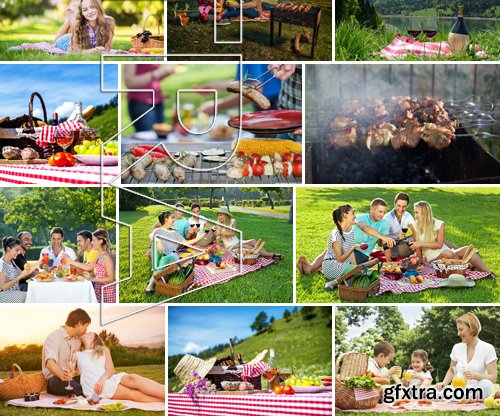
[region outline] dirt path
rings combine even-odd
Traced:
[[[284,219],[288,220],[288,214],[279,214],[254,210],[238,207],[234,206],[230,206],[230,210],[245,213],[264,216],[266,217],[270,217],[275,218]]]

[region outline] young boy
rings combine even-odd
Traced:
[[[395,353],[395,349],[389,342],[381,341],[374,346],[374,358],[369,358],[368,371],[374,374],[378,378],[387,379],[387,383],[379,383],[382,384],[390,384],[390,378],[392,377],[396,384],[401,384],[401,367],[397,366],[394,366],[387,370],[386,366],[394,359]]]

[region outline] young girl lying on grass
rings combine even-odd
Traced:
[[[67,10],[67,19],[56,34],[54,39],[53,46],[68,52],[81,52],[85,53],[106,52],[110,52],[113,39],[115,27],[115,20],[111,17],[105,15],[104,10],[99,0],[73,0]]]

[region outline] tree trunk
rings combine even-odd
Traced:
[[[294,223],[293,222],[293,198],[292,201],[290,205],[289,215],[288,222],[290,224]]]
[[[199,189],[197,188],[195,188],[195,195],[196,203],[200,204],[199,203]]]
[[[228,211],[229,211],[229,200],[227,196],[227,188],[223,188],[224,190],[224,200],[225,200]]]
[[[266,189],[266,193],[270,201],[271,205],[271,209],[274,209],[274,203],[273,199],[272,199],[269,191],[267,190]]]
[[[213,205],[213,196],[214,188],[211,188],[210,191],[210,197],[209,208],[212,209]]]

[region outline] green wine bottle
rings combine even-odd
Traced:
[[[449,34],[448,41],[451,49],[454,53],[463,52],[470,40],[469,32],[465,23],[463,16],[463,6],[459,6],[458,11],[458,16]]]

